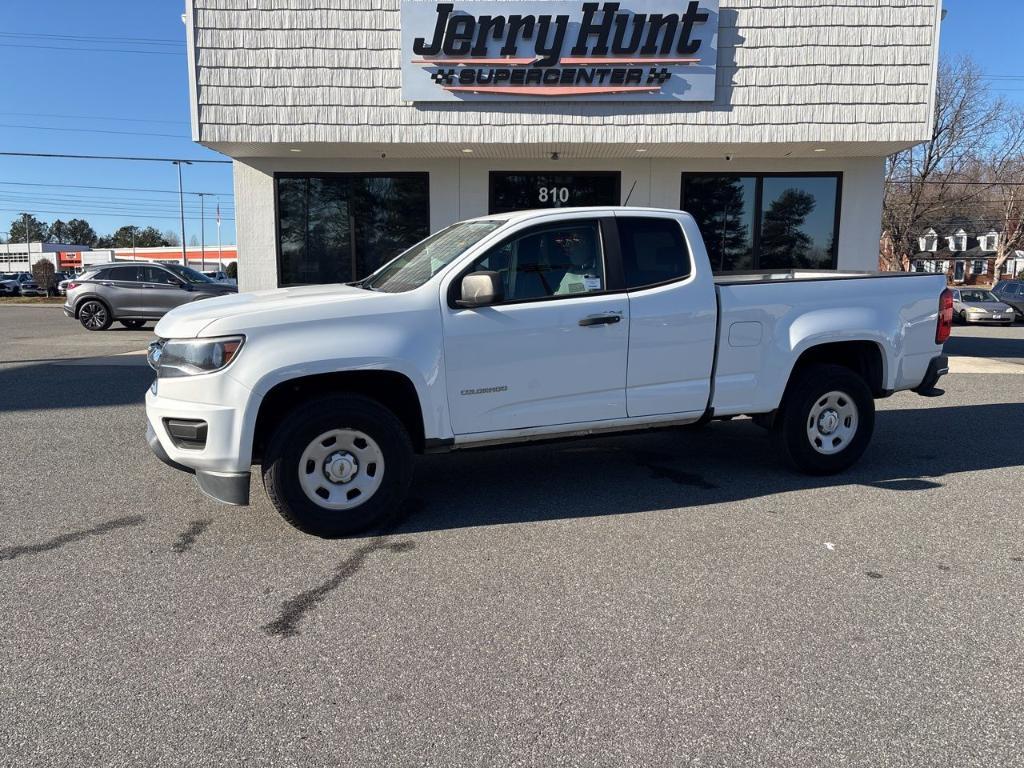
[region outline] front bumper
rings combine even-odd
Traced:
[[[207,495],[221,502],[234,505],[247,505],[249,501],[250,474],[248,453],[239,450],[248,444],[243,426],[244,407],[250,391],[236,383],[223,379],[219,383],[229,396],[226,400],[241,403],[240,408],[170,398],[154,394],[152,387],[146,394],[147,441],[154,453],[161,461],[175,469],[195,475],[200,489]],[[177,446],[167,431],[167,420],[190,419],[202,420],[208,425],[206,442],[201,449]],[[162,387],[167,380],[161,379],[158,384]],[[184,382],[174,382],[181,386],[189,386]]]
[[[168,466],[180,471],[195,475],[200,489],[203,493],[217,501],[231,505],[244,506],[249,505],[250,473],[219,473],[196,470],[178,463],[171,459],[161,444],[152,426],[147,422],[146,439],[155,456]]]

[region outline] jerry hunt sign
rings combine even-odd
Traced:
[[[459,2],[437,2],[433,0],[402,0],[402,96],[408,101],[602,100],[607,101],[714,101],[715,94],[718,20],[718,0],[634,0],[630,2],[581,2],[577,0],[502,2],[495,0],[463,0]]]

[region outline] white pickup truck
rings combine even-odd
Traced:
[[[158,375],[146,397],[149,445],[164,462],[196,475],[201,490],[224,503],[248,504],[251,465],[260,464],[266,491],[283,517],[303,531],[326,537],[350,534],[381,523],[399,508],[411,480],[414,454],[507,443],[684,425],[748,414],[770,431],[780,455],[798,470],[818,474],[838,473],[860,458],[874,430],[874,400],[903,389],[936,396],[936,380],[948,370],[942,350],[952,322],[952,301],[942,276],[827,272],[766,272],[713,276],[700,231],[692,217],[680,211],[610,207],[532,211],[484,217],[454,224],[412,247],[373,274],[354,284],[298,287],[233,295],[180,306],[160,320],[148,359]]]

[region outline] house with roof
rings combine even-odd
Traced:
[[[1024,251],[1015,251],[995,271],[1001,234],[993,230],[981,235],[970,235],[962,228],[950,234],[941,235],[931,227],[918,239],[919,251],[912,256],[910,268],[912,272],[945,274],[950,285],[993,285],[997,280],[1015,276],[1024,270]]]

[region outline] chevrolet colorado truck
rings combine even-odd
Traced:
[[[695,219],[681,211],[609,207],[530,211],[484,217],[453,224],[410,248],[366,278],[351,284],[305,286],[238,294],[180,306],[160,319],[148,358],[157,375],[146,397],[148,443],[163,462],[195,475],[204,493],[229,504],[248,504],[251,466],[260,465],[264,488],[282,516],[302,531],[326,537],[351,534],[382,523],[399,508],[410,483],[415,454],[519,442],[705,423],[747,414],[770,433],[780,456],[799,471],[816,474],[838,473],[860,459],[872,435],[876,400],[901,389],[936,396],[935,384],[948,368],[942,350],[952,322],[952,301],[943,276],[801,271],[714,274]]]

